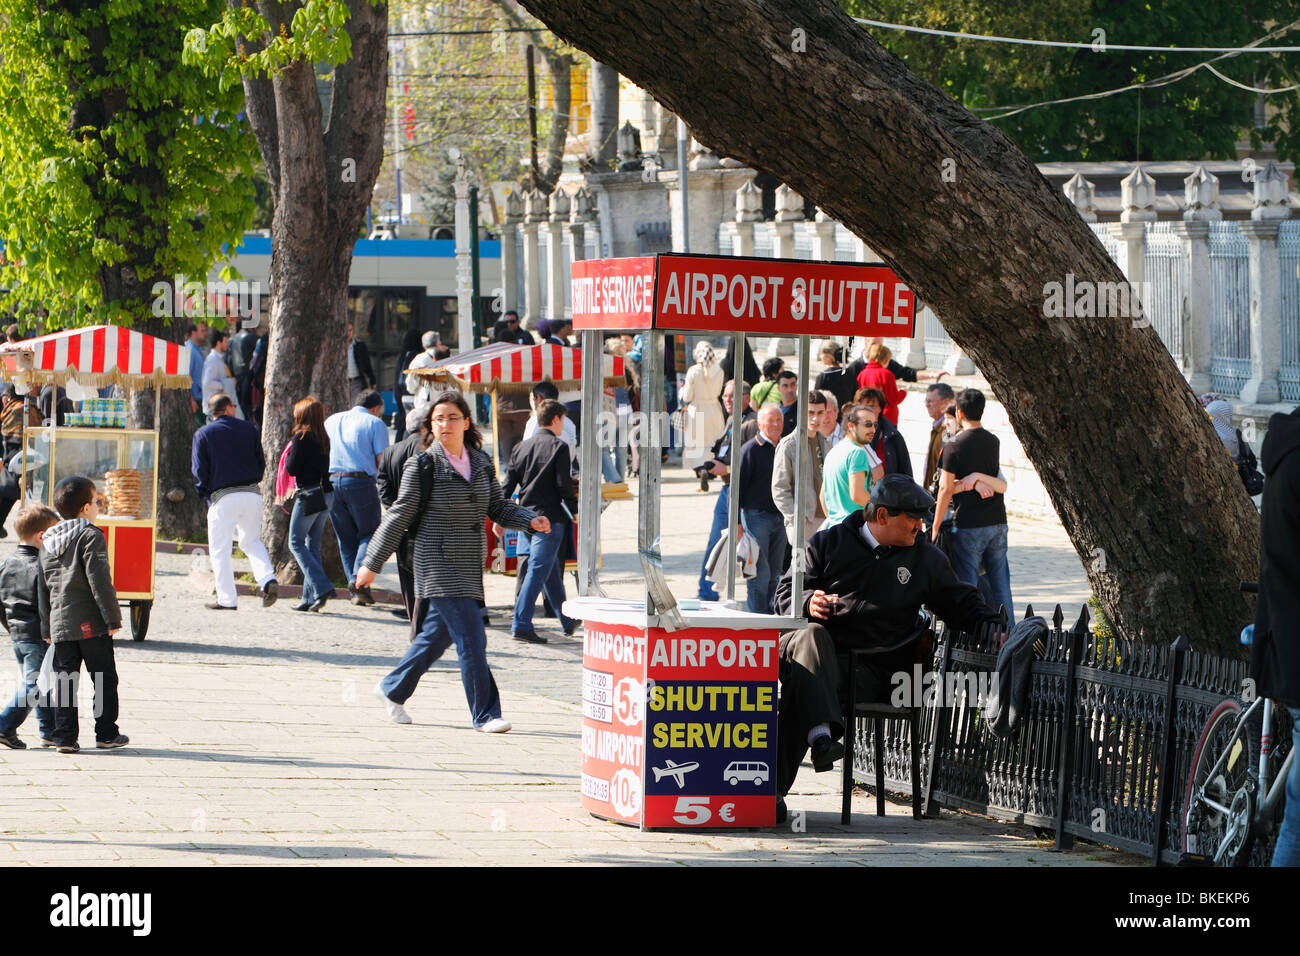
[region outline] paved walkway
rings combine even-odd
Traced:
[[[578,807],[581,642],[550,630],[551,644],[539,647],[510,642],[507,624],[514,579],[489,578],[488,599],[498,626],[489,631],[489,653],[515,732],[495,737],[471,731],[455,660],[439,662],[408,704],[415,723],[398,727],[387,720],[371,689],[407,646],[406,626],[380,609],[333,603],[320,615],[299,615],[284,600],[269,611],[245,596],[237,615],[207,611],[190,556],[159,555],[158,596],[148,641],[116,644],[122,696],[122,730],[133,738],[127,750],[62,756],[48,750],[0,751],[0,864],[96,864],[171,865],[315,863],[708,864],[734,863],[892,865],[1092,865],[1135,860],[1094,846],[1059,855],[1028,829],[945,811],[940,820],[912,821],[908,806],[890,803],[888,817],[875,819],[864,795],[856,796],[853,826],[839,826],[837,774],[802,773],[790,801],[792,821],[772,832],[646,833],[593,819]],[[1061,596],[1077,605],[1087,594],[1077,562],[1059,530],[1033,524],[1012,534],[1012,572],[1017,601]],[[698,494],[680,471],[665,484],[664,533],[670,576],[681,594],[691,593],[713,497]],[[611,577],[635,572],[634,548],[635,502],[614,502],[608,514],[606,570]],[[19,733],[35,742],[34,717]],[[83,743],[91,739],[88,713],[83,713]],[[0,545],[0,557],[12,552],[13,537]]]

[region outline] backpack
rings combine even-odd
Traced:
[[[1259,471],[1256,457],[1248,443],[1244,439],[1240,429],[1236,429],[1236,436],[1238,441],[1239,451],[1234,463],[1248,493],[1252,498],[1262,493],[1264,486],[1265,478]]]

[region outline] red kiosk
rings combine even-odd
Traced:
[[[584,621],[582,805],[596,816],[645,828],[772,826],[776,819],[777,646],[780,632],[805,625],[802,619],[750,613],[736,602],[735,534],[730,535],[724,601],[679,607],[664,577],[659,549],[660,463],[657,423],[664,414],[664,392],[646,388],[642,408],[653,426],[642,430],[642,473],[639,489],[639,554],[647,585],[644,601],[615,600],[603,596],[598,580],[599,496],[580,496],[579,524],[595,530],[579,540],[579,596],[565,603],[565,612]],[[888,268],[863,264],[672,254],[577,262],[572,267],[572,317],[583,336],[584,406],[596,406],[601,330],[645,333],[642,379],[659,381],[663,331],[736,334],[736,356],[743,354],[745,334],[798,337],[800,395],[795,474],[802,473],[811,336],[912,337],[915,309],[912,291]],[[593,473],[600,452],[594,416],[583,416],[580,447],[583,473]],[[794,606],[802,607],[803,553],[795,548]],[[730,496],[729,527],[738,526],[738,500]],[[803,539],[803,509],[795,517],[795,538]],[[733,421],[733,448],[739,448],[739,420]],[[740,462],[733,456],[733,482]]]

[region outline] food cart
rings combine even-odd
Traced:
[[[592,495],[580,495],[578,520],[592,530],[579,541],[578,597],[565,602],[564,612],[584,622],[581,802],[595,816],[648,829],[772,826],[775,822],[778,656],[780,632],[806,625],[801,618],[749,613],[736,600],[736,535],[730,533],[723,602],[676,602],[664,574],[660,544],[660,443],[665,397],[661,389],[643,389],[641,413],[651,425],[640,430],[642,471],[638,491],[638,550],[646,589],[642,601],[606,598],[599,584],[600,502]],[[573,322],[584,342],[584,401],[591,393],[596,368],[587,364],[604,330],[645,332],[642,379],[660,381],[664,331],[736,334],[736,356],[743,355],[745,334],[796,337],[799,343],[799,393],[795,475],[802,475],[806,441],[810,338],[843,335],[911,337],[915,308],[912,292],[889,268],[859,264],[662,253],[657,256],[578,261],[572,267]],[[583,416],[580,450],[584,474],[598,461],[596,424]],[[803,607],[803,548],[794,548],[792,607]],[[729,528],[738,528],[738,496],[730,496]],[[797,508],[794,539],[803,541],[804,511]],[[740,420],[732,421],[732,448],[740,449]],[[732,483],[739,479],[739,454],[732,454]]]
[[[0,376],[33,403],[42,385],[65,386],[71,399],[85,398],[82,412],[64,418],[66,424],[24,428],[22,447],[21,501],[38,501],[52,507],[54,486],[65,477],[80,474],[92,479],[101,493],[101,512],[96,524],[106,537],[113,583],[120,600],[129,606],[131,637],[138,642],[146,637],[153,600],[157,509],[158,420],[162,387],[189,387],[188,358],[180,345],[124,328],[98,326],[47,335],[0,347]],[[156,392],[154,429],[127,429],[124,402],[98,399],[94,390],[114,383],[133,389],[153,386]]]
[[[543,381],[552,381],[561,392],[579,390],[582,385],[582,352],[574,348],[550,344],[523,346],[512,343],[493,343],[440,361],[427,368],[407,369],[408,373],[446,387],[457,389],[467,394],[487,394],[490,398],[493,461],[498,475],[502,475],[514,448],[521,440],[530,414],[529,398],[532,386]],[[485,571],[514,575],[517,571],[519,531],[507,530],[505,540],[498,540],[491,530],[491,520],[486,520]],[[624,361],[621,356],[601,354],[601,366],[597,382],[600,389],[593,403],[584,403],[584,408],[599,408],[604,390],[623,384]],[[570,528],[576,545],[577,521]],[[598,461],[596,470],[585,474],[600,475]]]

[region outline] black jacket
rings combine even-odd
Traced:
[[[38,548],[19,544],[15,552],[0,567],[0,620],[14,641],[39,641],[48,636],[48,621],[41,618],[42,593],[47,585],[42,574]],[[48,595],[43,602],[48,605]]]
[[[1260,466],[1266,478],[1262,501],[1259,591],[1250,669],[1258,695],[1272,698],[1292,707],[1300,706],[1300,407],[1288,414],[1279,413],[1272,415],[1260,455]]]
[[[301,489],[308,489],[323,485],[328,492],[333,488],[328,478],[329,468],[329,456],[323,450],[313,434],[309,431],[300,436],[292,436],[290,443],[290,448],[286,461],[286,472],[295,478],[296,486]]]
[[[715,459],[730,469],[731,465],[731,445],[732,419],[728,418],[723,432],[715,442],[711,451],[711,459]],[[741,447],[753,439],[757,432],[757,416],[753,409],[747,409],[741,416]],[[729,484],[730,475],[721,478],[724,484]]]
[[[199,497],[206,499],[222,488],[256,484],[261,481],[265,468],[265,460],[259,431],[253,423],[228,415],[221,415],[195,432],[192,448],[192,472],[195,477]]]
[[[364,385],[373,385],[378,383],[371,363],[367,347],[364,342],[355,339],[352,344],[354,361],[360,378]]]
[[[523,345],[533,345],[537,344],[532,334],[520,325],[512,332],[504,320],[497,320],[493,330],[493,341],[499,343],[505,343]]]
[[[105,636],[110,628],[121,628],[121,613],[112,579],[106,541],[102,532],[83,518],[63,520],[46,532],[42,548],[41,567],[47,590],[41,592],[41,614],[48,623],[48,633],[53,643],[66,643],[88,638]]]
[[[567,443],[548,430],[540,428],[535,434],[514,449],[502,489],[503,495],[508,499],[518,488],[520,505],[547,518],[554,524],[571,521],[562,504],[567,506],[571,514],[576,516],[578,505],[572,482],[570,453]]]
[[[377,485],[380,499],[385,507],[391,507],[396,500],[400,489],[403,470],[407,460],[419,454],[424,450],[420,442],[421,436],[417,431],[402,441],[389,446],[381,454],[378,466]]]
[[[953,628],[972,629],[987,621],[1000,619],[997,612],[983,603],[976,589],[957,580],[946,556],[938,549],[920,538],[910,547],[871,550],[861,532],[866,512],[858,511],[834,527],[815,533],[806,547],[806,567],[802,607],[792,608],[794,561],[778,583],[775,601],[777,614],[808,617],[808,603],[815,590],[838,595],[843,608],[824,623],[840,648],[890,646],[915,630],[918,612],[923,603]]]
[[[835,396],[841,409],[852,401],[857,389],[856,376],[850,376],[847,368],[841,366],[824,370],[817,376],[814,387],[819,390],[826,390]]]
[[[878,417],[877,428],[880,440],[878,444],[873,441],[873,447],[883,462],[885,474],[903,474],[909,477],[913,477],[912,463],[903,436],[897,426],[882,415]]]
[[[745,345],[742,372],[742,379],[752,387],[758,384],[761,378],[761,372],[756,362],[748,340]],[[734,376],[736,336],[732,336],[729,340],[725,355],[720,365],[726,381],[730,381]]]

